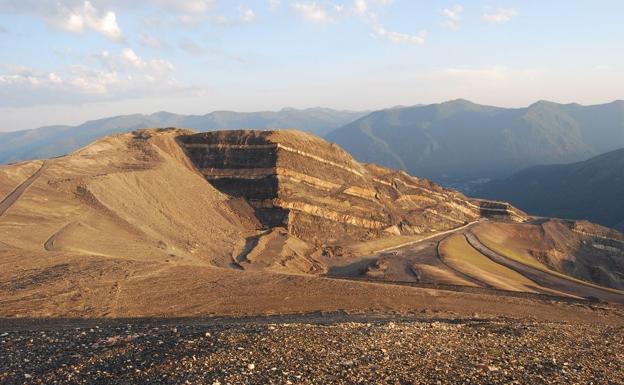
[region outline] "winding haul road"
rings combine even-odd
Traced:
[[[468,231],[464,233],[468,242],[471,246],[494,262],[511,269],[544,287],[566,293],[583,297],[592,297],[611,302],[624,303],[624,293],[584,283],[580,281],[573,281],[538,269],[533,267],[511,259],[492,250],[486,246],[471,232]]]
[[[459,227],[454,228],[433,234],[420,239],[408,242],[376,251],[376,253],[382,253],[399,249],[410,246],[430,240],[439,237],[459,232],[466,229],[475,224],[480,222],[482,220],[476,220],[463,225]]]
[[[0,204],[0,217],[4,215],[12,206],[24,193],[38,178],[47,166],[47,163],[44,161],[42,165],[36,172],[23,182],[4,198]]]

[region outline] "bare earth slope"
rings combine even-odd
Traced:
[[[429,313],[447,315],[533,316],[542,319],[619,323],[621,317],[612,305],[590,306],[580,298],[588,296],[581,288],[592,287],[592,296],[612,302],[624,302],[621,291],[622,256],[621,233],[605,233],[601,226],[574,224],[574,243],[552,243],[546,274],[572,275],[570,289],[562,291],[524,275],[522,270],[502,265],[467,243],[444,245],[474,231],[491,250],[511,243],[495,235],[520,226],[536,226],[521,212],[505,203],[470,199],[425,180],[376,166],[360,164],[338,147],[313,136],[295,131],[225,131],[205,134],[169,129],[147,130],[104,138],[66,157],[0,167],[0,187],[2,207],[0,214],[0,317],[105,317],[243,315],[323,311]],[[584,244],[601,253],[599,263],[590,254],[577,254]],[[536,233],[529,246],[547,241],[548,232]],[[530,254],[530,261],[541,261],[542,255]],[[574,260],[574,266],[561,262]]]

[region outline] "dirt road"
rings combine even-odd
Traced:
[[[38,178],[47,166],[47,162],[44,162],[40,168],[32,175],[21,184],[17,187],[0,202],[0,217],[4,215],[8,210]]]
[[[480,242],[478,238],[470,232],[466,232],[465,235],[471,246],[490,259],[495,262],[511,269],[521,274],[542,286],[573,295],[584,297],[592,297],[609,302],[624,303],[624,295],[618,293],[614,290],[603,289],[597,286],[586,284],[561,277],[518,262],[495,252]]]

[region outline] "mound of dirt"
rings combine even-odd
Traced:
[[[180,262],[224,264],[235,250],[238,241],[255,230],[251,221],[242,219],[229,203],[232,199],[216,190],[197,173],[175,141],[180,131],[153,131],[148,138],[131,134],[108,137],[70,155],[45,162],[45,168],[25,191],[0,217],[0,241],[23,250],[81,254],[142,260],[167,259]],[[5,188],[20,182],[19,175],[41,166],[41,161],[2,167],[0,181],[13,181],[1,184]]]
[[[583,221],[578,222],[558,220],[538,220],[531,223],[520,224],[488,223],[481,224],[475,228],[474,232],[484,243],[492,245],[504,254],[513,256],[529,265],[538,266],[588,282],[611,288],[624,289],[624,236],[617,231]]]

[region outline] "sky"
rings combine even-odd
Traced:
[[[479,103],[518,108],[542,99],[565,103],[598,104],[624,98],[624,3],[620,0],[538,0],[434,1],[410,0],[29,0],[0,0],[0,132],[57,124],[79,124],[85,120],[130,113],[149,113],[163,110],[187,114],[203,114],[216,110],[252,111],[323,106],[338,109],[371,110],[403,105],[427,104],[462,98]]]

